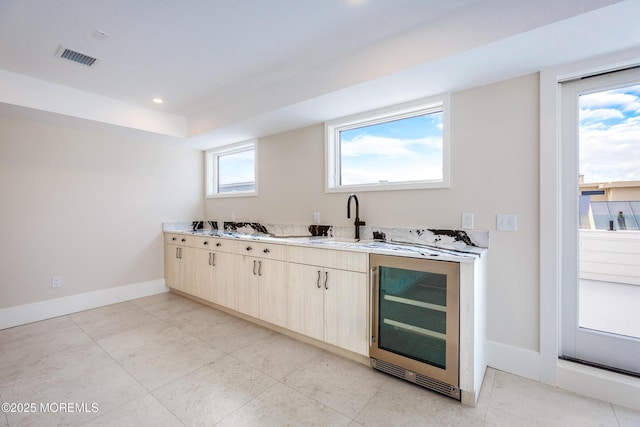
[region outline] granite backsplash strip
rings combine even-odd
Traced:
[[[205,229],[246,234],[269,235],[275,237],[329,237],[350,239],[354,237],[354,226],[310,225],[282,224],[273,224],[253,222],[224,222],[220,230],[218,221],[206,221],[206,229],[204,221],[191,221],[189,222],[181,222],[163,223],[163,231],[168,232],[192,231]],[[361,240],[376,240],[401,243],[407,243],[433,245],[450,245],[455,247],[472,246],[482,248],[489,248],[489,230],[456,230],[424,228],[367,227],[363,225],[360,230]]]

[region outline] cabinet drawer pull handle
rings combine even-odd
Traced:
[[[330,289],[328,287],[328,272],[325,272],[325,277],[324,286],[326,290]]]
[[[260,261],[258,261],[258,276],[261,276],[261,270],[262,262]]]
[[[267,248],[266,248],[262,251],[266,254],[270,252],[271,251]]]
[[[250,251],[254,249],[250,246],[247,246],[246,249],[248,251]]]
[[[254,260],[253,263],[253,275],[256,275],[256,260]]]
[[[172,241],[176,241],[177,239],[178,238],[174,237],[173,236]]]
[[[321,272],[319,269],[317,272],[318,273],[317,282],[317,288],[321,288],[320,282]]]
[[[220,247],[221,245],[220,241],[219,243],[218,241],[216,244],[216,247]]]
[[[208,241],[204,241],[204,243],[203,243],[205,246],[209,244],[209,242]]]
[[[182,242],[186,242],[186,239],[184,238],[181,239]]]

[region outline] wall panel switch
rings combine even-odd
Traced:
[[[461,223],[462,229],[473,229],[474,227],[474,214],[472,213],[463,213],[462,216],[462,221]]]
[[[502,231],[513,232],[517,231],[517,215],[513,215],[497,214],[497,221],[496,225],[497,231]]]

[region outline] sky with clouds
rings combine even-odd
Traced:
[[[240,183],[253,182],[255,179],[255,170],[254,166],[255,160],[255,152],[252,148],[252,150],[243,151],[219,157],[219,162],[218,166],[219,170],[219,185],[221,186]]]
[[[593,93],[580,96],[580,126],[579,135],[580,157],[580,173],[584,175],[585,182],[608,182],[640,180],[640,84],[623,88]]]
[[[350,185],[379,183],[380,181],[399,182],[427,180],[442,180],[442,158],[443,154],[442,125],[442,113],[438,112],[349,130],[341,131],[341,185]]]

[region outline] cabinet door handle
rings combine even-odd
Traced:
[[[319,269],[317,272],[318,273],[317,282],[317,288],[321,288],[320,282],[321,272]]]
[[[212,262],[212,253],[209,253],[209,261],[208,263],[210,266],[213,265]]]
[[[211,256],[212,261],[211,265],[214,266],[215,266],[215,253],[212,253]]]
[[[258,261],[258,276],[261,276],[261,270],[262,262],[260,261]]]
[[[253,263],[253,275],[256,275],[256,260],[254,260]]]
[[[330,289],[328,287],[328,272],[329,271],[325,272],[325,277],[324,286],[326,290]]]
[[[179,253],[180,248],[178,247],[176,247],[176,253],[175,257],[178,259],[180,258]]]
[[[178,258],[181,259],[182,259],[182,248],[180,247],[177,248],[178,254]]]

